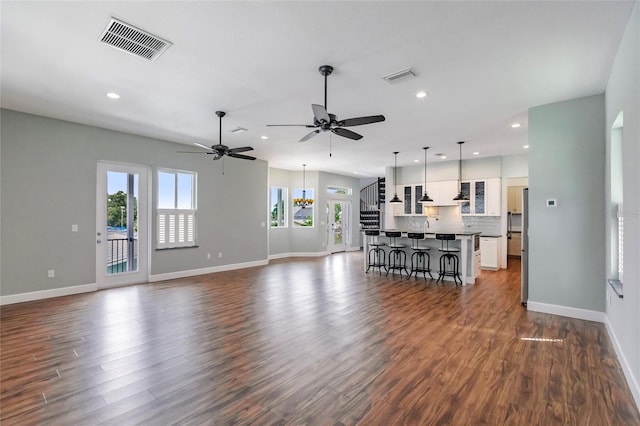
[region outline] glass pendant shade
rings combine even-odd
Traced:
[[[397,186],[396,176],[397,162],[397,154],[400,152],[394,152],[394,188],[398,187]],[[397,192],[398,191],[394,191],[394,196],[389,202],[394,204],[398,203],[402,203],[402,200],[398,197]]]
[[[469,198],[462,191],[462,182],[461,178],[462,162],[462,150],[461,152],[463,142],[465,141],[459,141],[461,142],[456,142],[458,143],[460,148],[459,149],[460,153],[459,154],[459,164],[458,166],[459,176],[458,180],[459,184],[459,193],[453,199],[453,201],[460,202],[470,201],[469,200]]]
[[[425,154],[424,171],[424,193],[422,197],[417,201],[420,203],[424,203],[433,202],[433,199],[430,198],[427,192],[426,185],[427,187],[427,151],[430,147],[423,147]]]

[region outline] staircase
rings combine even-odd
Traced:
[[[360,196],[360,219],[361,229],[381,229],[382,215],[381,206],[384,206],[385,198],[385,178],[378,178],[377,181],[361,189]]]

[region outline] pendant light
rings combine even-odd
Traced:
[[[396,178],[397,160],[397,154],[400,152],[393,152],[394,156],[394,196],[390,201],[390,203],[402,203],[402,201],[397,195],[397,182]]]
[[[303,209],[313,204],[314,199],[307,199],[306,196],[306,183],[305,176],[306,164],[303,164],[303,181],[302,198],[298,198],[294,199],[294,204],[297,206],[301,207]]]
[[[427,188],[427,151],[430,147],[423,147],[425,159],[424,166],[424,193],[422,197],[421,197],[419,201],[420,203],[424,203],[433,202],[433,199],[432,199],[428,196],[426,186]]]
[[[461,152],[463,142],[465,141],[460,141],[456,143],[458,143],[460,148],[459,159],[458,171],[459,171],[458,175],[459,187],[459,192],[453,200],[454,201],[458,202],[462,202],[469,201],[469,197],[462,193],[462,182],[461,178],[462,162],[462,150]]]

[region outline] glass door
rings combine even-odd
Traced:
[[[144,167],[112,163],[100,162],[98,167],[96,246],[96,282],[100,288],[148,281],[148,204],[147,183],[148,169]]]
[[[328,243],[327,246],[328,251],[332,253],[343,251],[345,251],[350,242],[350,201],[345,201],[329,200],[327,206]]]

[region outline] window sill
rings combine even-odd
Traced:
[[[184,249],[199,248],[198,244],[193,246],[175,247],[157,248],[155,248],[155,251],[177,250]]]
[[[623,298],[623,283],[620,281],[616,279],[609,279],[608,282],[614,291],[618,296],[619,298]]]

